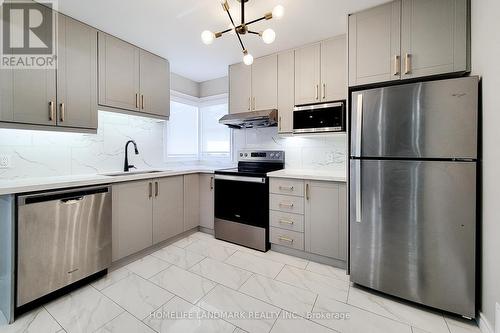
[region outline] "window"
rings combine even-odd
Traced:
[[[170,117],[166,127],[166,159],[189,160],[228,159],[231,157],[231,133],[229,128],[223,125],[219,124],[219,119],[228,112],[227,96],[220,96],[216,98],[204,99],[200,99],[187,96],[180,97],[179,93],[173,92],[172,96]]]

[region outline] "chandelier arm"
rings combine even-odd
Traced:
[[[246,22],[246,25],[250,25],[254,23],[259,22],[263,20],[267,20],[269,19],[265,16],[262,17],[251,21],[250,20],[247,24]]]
[[[235,29],[236,35],[237,36],[241,46],[244,52],[245,50],[245,48],[239,33]],[[226,11],[233,26],[237,26],[234,23],[234,21],[229,11]]]
[[[258,35],[260,35],[260,33],[258,32],[248,30],[248,33]]]
[[[245,25],[245,1],[242,0],[241,3],[241,24],[242,26]]]

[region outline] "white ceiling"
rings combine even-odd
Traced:
[[[236,36],[227,34],[209,46],[202,44],[200,35],[204,29],[215,31],[226,29],[229,23],[227,15],[222,9],[219,0],[58,0],[59,11],[166,58],[170,60],[171,68],[173,72],[199,82],[227,75],[227,66],[242,61],[242,52]],[[246,15],[247,21],[261,16],[278,4],[285,6],[285,16],[281,21],[273,20],[256,23],[251,28],[258,31],[270,27],[276,31],[277,35],[276,41],[270,45],[264,44],[258,36],[248,35],[243,37],[246,46],[250,53],[256,57],[292,48],[346,32],[346,14],[386,2],[388,0],[250,0],[246,6]],[[239,3],[235,0],[229,0],[233,17],[239,22],[240,18]]]

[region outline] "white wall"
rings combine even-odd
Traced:
[[[220,78],[202,82],[200,84],[200,98],[224,94],[229,92],[229,81],[227,76]]]
[[[499,125],[500,119],[500,0],[472,0],[472,65],[473,73],[482,76],[483,115],[483,154],[482,229],[482,291],[481,320],[486,319],[493,330],[495,323],[495,303],[500,301],[500,215],[498,210],[500,197],[500,151],[499,147],[500,137]]]
[[[190,96],[199,97],[200,91],[200,87],[199,83],[174,73],[171,73],[170,78],[170,89]]]

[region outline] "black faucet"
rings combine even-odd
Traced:
[[[137,168],[133,165],[129,165],[128,158],[128,146],[131,142],[134,146],[136,156],[137,154],[138,156],[139,152],[137,148],[137,146],[134,140],[128,140],[125,146],[125,155],[124,168],[124,172],[127,172],[132,168],[136,169]]]

